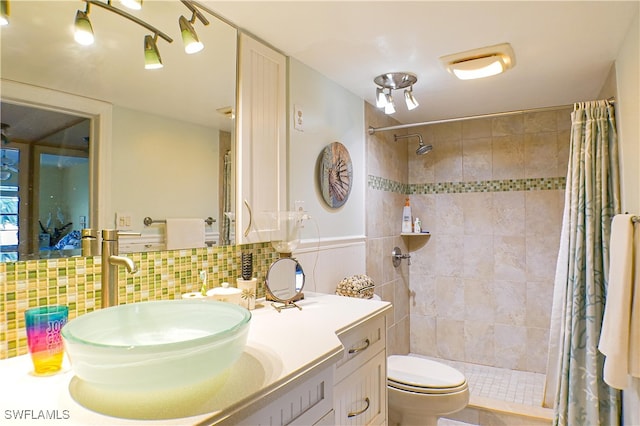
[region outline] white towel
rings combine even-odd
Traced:
[[[166,242],[167,250],[172,250],[205,247],[205,223],[203,218],[166,218]]]
[[[611,386],[618,389],[627,388],[629,375],[639,376],[640,372],[640,327],[637,323],[640,319],[639,305],[640,279],[638,256],[640,249],[640,232],[634,232],[634,225],[631,219],[632,215],[615,215],[612,224],[610,247],[610,263],[608,285],[604,316],[598,349],[606,356],[604,366],[604,381]]]

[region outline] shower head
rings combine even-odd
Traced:
[[[425,145],[422,136],[418,133],[413,133],[415,134],[401,135],[395,135],[394,133],[394,141],[398,141],[399,139],[403,139],[413,137],[418,137],[419,139],[419,146],[416,151],[417,156],[418,155],[423,155],[429,152],[433,149],[432,145]]]
[[[421,140],[419,146],[416,150],[416,154],[419,155],[423,155],[429,153],[433,149],[432,145],[424,145],[424,144]]]

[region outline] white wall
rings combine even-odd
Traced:
[[[636,214],[640,214],[640,126],[639,122],[640,112],[640,26],[639,21],[640,14],[637,14],[622,45],[615,62],[617,86],[617,103],[616,107],[620,149],[622,189],[622,210]],[[630,379],[631,387],[623,392],[623,423],[627,425],[640,425],[640,379]]]
[[[303,242],[294,255],[300,260],[307,277],[306,288],[311,290],[332,293],[340,279],[356,273],[365,273],[365,208],[364,201],[366,185],[364,103],[361,99],[316,71],[291,57],[289,65],[289,86],[288,123],[289,129],[288,166],[288,208],[293,209],[295,201],[304,201],[304,208],[313,219],[305,222],[301,235]],[[327,206],[319,190],[318,177],[318,158],[325,146],[335,141],[341,142],[347,147],[353,164],[353,183],[349,199],[341,208],[333,209]],[[303,131],[294,129],[293,117],[294,105],[300,106],[303,111]]]
[[[154,233],[154,228],[144,229],[143,220],[146,216],[162,220],[168,217],[216,217],[218,209],[218,154],[219,130],[114,106],[113,117],[111,188],[112,211],[108,213],[113,222],[115,212],[131,213],[134,230]]]

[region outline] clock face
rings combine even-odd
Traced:
[[[326,203],[333,208],[337,208],[343,205],[348,199],[351,189],[353,177],[352,162],[347,148],[339,142],[333,142],[325,147],[322,153],[321,163],[319,172],[320,174],[319,178],[322,195]]]

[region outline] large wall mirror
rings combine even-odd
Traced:
[[[135,251],[144,247],[161,249],[164,233],[162,221],[171,217],[212,217],[216,222],[206,227],[207,244],[234,243],[233,210],[235,203],[234,160],[237,29],[204,11],[209,26],[196,21],[193,25],[205,49],[195,54],[185,54],[178,23],[179,16],[192,17],[190,10],[180,1],[145,2],[141,11],[126,11],[174,38],[171,44],[159,37],[157,44],[164,68],[147,71],[144,66],[144,39],[148,29],[92,4],[89,15],[95,36],[94,45],[82,46],[74,41],[73,24],[77,9],[85,11],[85,3],[77,1],[12,1],[10,25],[2,28],[1,55],[2,101],[0,115],[3,127],[0,203],[2,218],[0,241],[3,261],[80,254],[73,247],[73,232],[84,228],[118,228],[143,234],[129,246]],[[142,222],[146,216],[157,222],[147,227]],[[114,2],[113,7],[122,8],[121,4]]]

